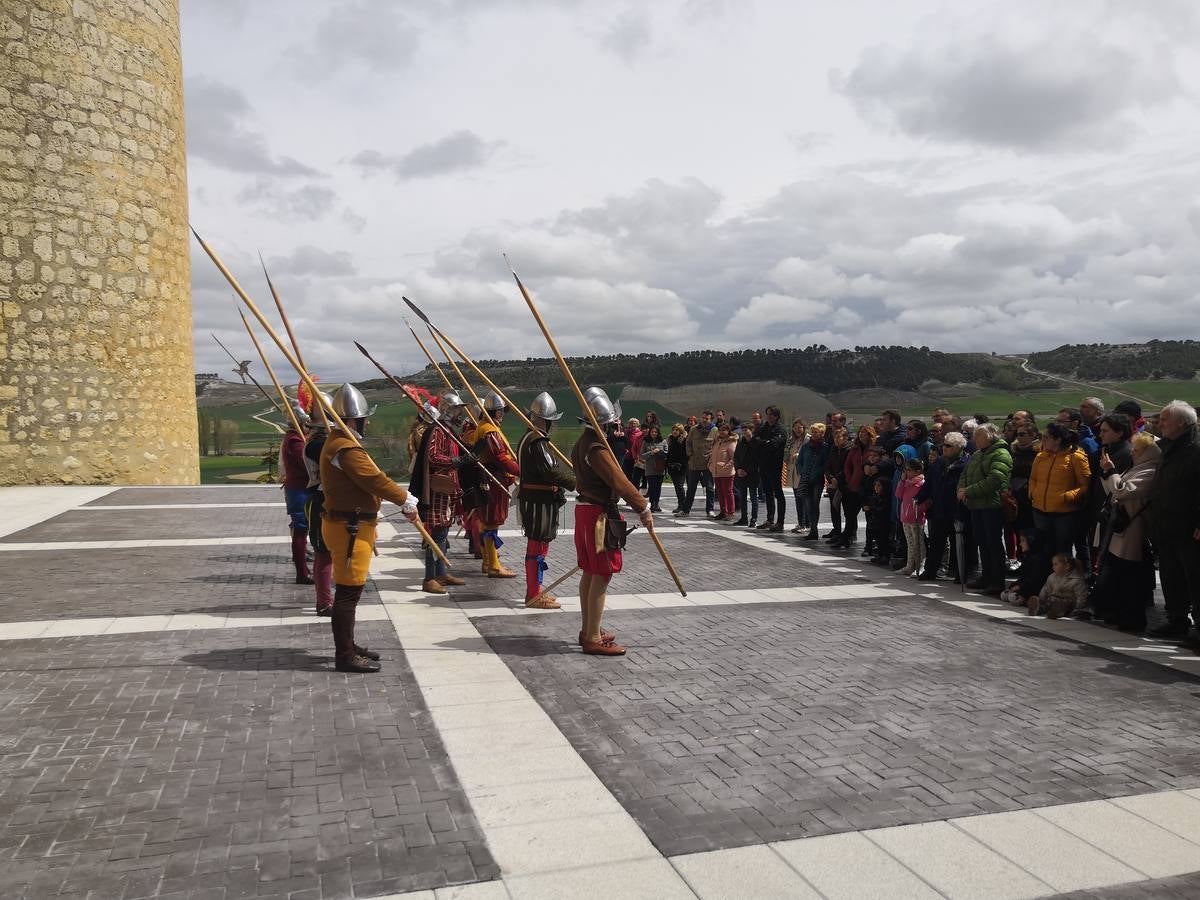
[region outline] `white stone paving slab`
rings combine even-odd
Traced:
[[[555,822],[552,828],[532,828],[527,825],[492,827],[486,831],[488,848],[507,879],[514,876],[597,865],[612,865],[622,861],[652,858],[659,854],[642,831],[623,809],[611,814],[580,816]]]
[[[696,896],[672,866],[663,858],[609,864],[505,879],[512,900],[618,900],[685,900],[695,900]],[[615,888],[620,885],[619,895]]]
[[[610,791],[595,778],[570,778],[514,785],[504,785],[476,791],[472,798],[472,808],[482,828],[525,825],[530,826],[585,816],[621,813],[622,808]]]
[[[744,897],[759,900],[820,900],[821,896],[797,871],[767,845],[757,845],[728,850],[684,855],[670,858],[671,863],[701,900],[724,900]]]
[[[1151,878],[1167,878],[1200,870],[1200,846],[1182,838],[1109,801],[1093,801],[1034,810],[1037,815],[1091,844],[1102,852]]]
[[[1141,873],[1123,864],[1067,831],[1028,810],[958,819],[954,824],[997,853],[1008,858],[1058,891],[1074,891],[1136,881],[1145,878]]]
[[[859,833],[844,833],[799,840],[778,842],[771,845],[779,854],[825,897],[834,900],[893,900],[900,897],[915,900],[940,897],[938,893],[882,849]]]
[[[930,885],[953,900],[1016,900],[1041,896],[1055,892],[1052,888],[947,822],[933,822],[863,832],[867,837]]]
[[[1183,792],[1166,792],[1162,793],[1116,798],[1110,802],[1157,825],[1191,842],[1200,844],[1200,799]]]
[[[118,488],[105,486],[10,486],[0,488],[0,537],[12,534],[103,497]]]

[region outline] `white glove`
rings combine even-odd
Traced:
[[[417,513],[418,505],[418,501],[414,494],[410,493],[401,507],[403,514],[410,517]]]

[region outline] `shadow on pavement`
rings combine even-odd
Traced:
[[[272,647],[242,647],[240,648],[216,649],[181,657],[179,662],[219,671],[332,671],[332,654],[316,656],[303,649]]]

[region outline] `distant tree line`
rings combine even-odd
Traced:
[[[1029,364],[1032,368],[1055,374],[1076,376],[1080,379],[1122,381],[1169,378],[1192,379],[1200,369],[1200,341],[1187,340],[1177,341],[1152,340],[1144,344],[1068,344],[1051,350],[1030,355]]]
[[[820,344],[804,348],[752,349],[737,351],[697,350],[678,352],[601,355],[569,358],[569,363],[578,380],[588,383],[609,384],[629,383],[663,389],[698,383],[772,380],[806,387],[824,393],[863,388],[917,389],[928,380],[950,383],[970,382],[1001,389],[1017,388],[1028,379],[1014,366],[997,362],[982,354],[954,354],[908,346],[862,346],[836,351]],[[554,358],[528,358],[520,361],[477,360],[496,382],[525,389],[543,386],[560,376]],[[428,367],[408,380],[431,387],[440,383],[435,372]],[[381,379],[368,385],[383,387],[386,383]]]

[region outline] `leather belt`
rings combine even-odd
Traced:
[[[351,512],[327,509],[324,512],[324,516],[339,521],[356,521],[367,523],[376,523],[379,514],[375,513]]]

